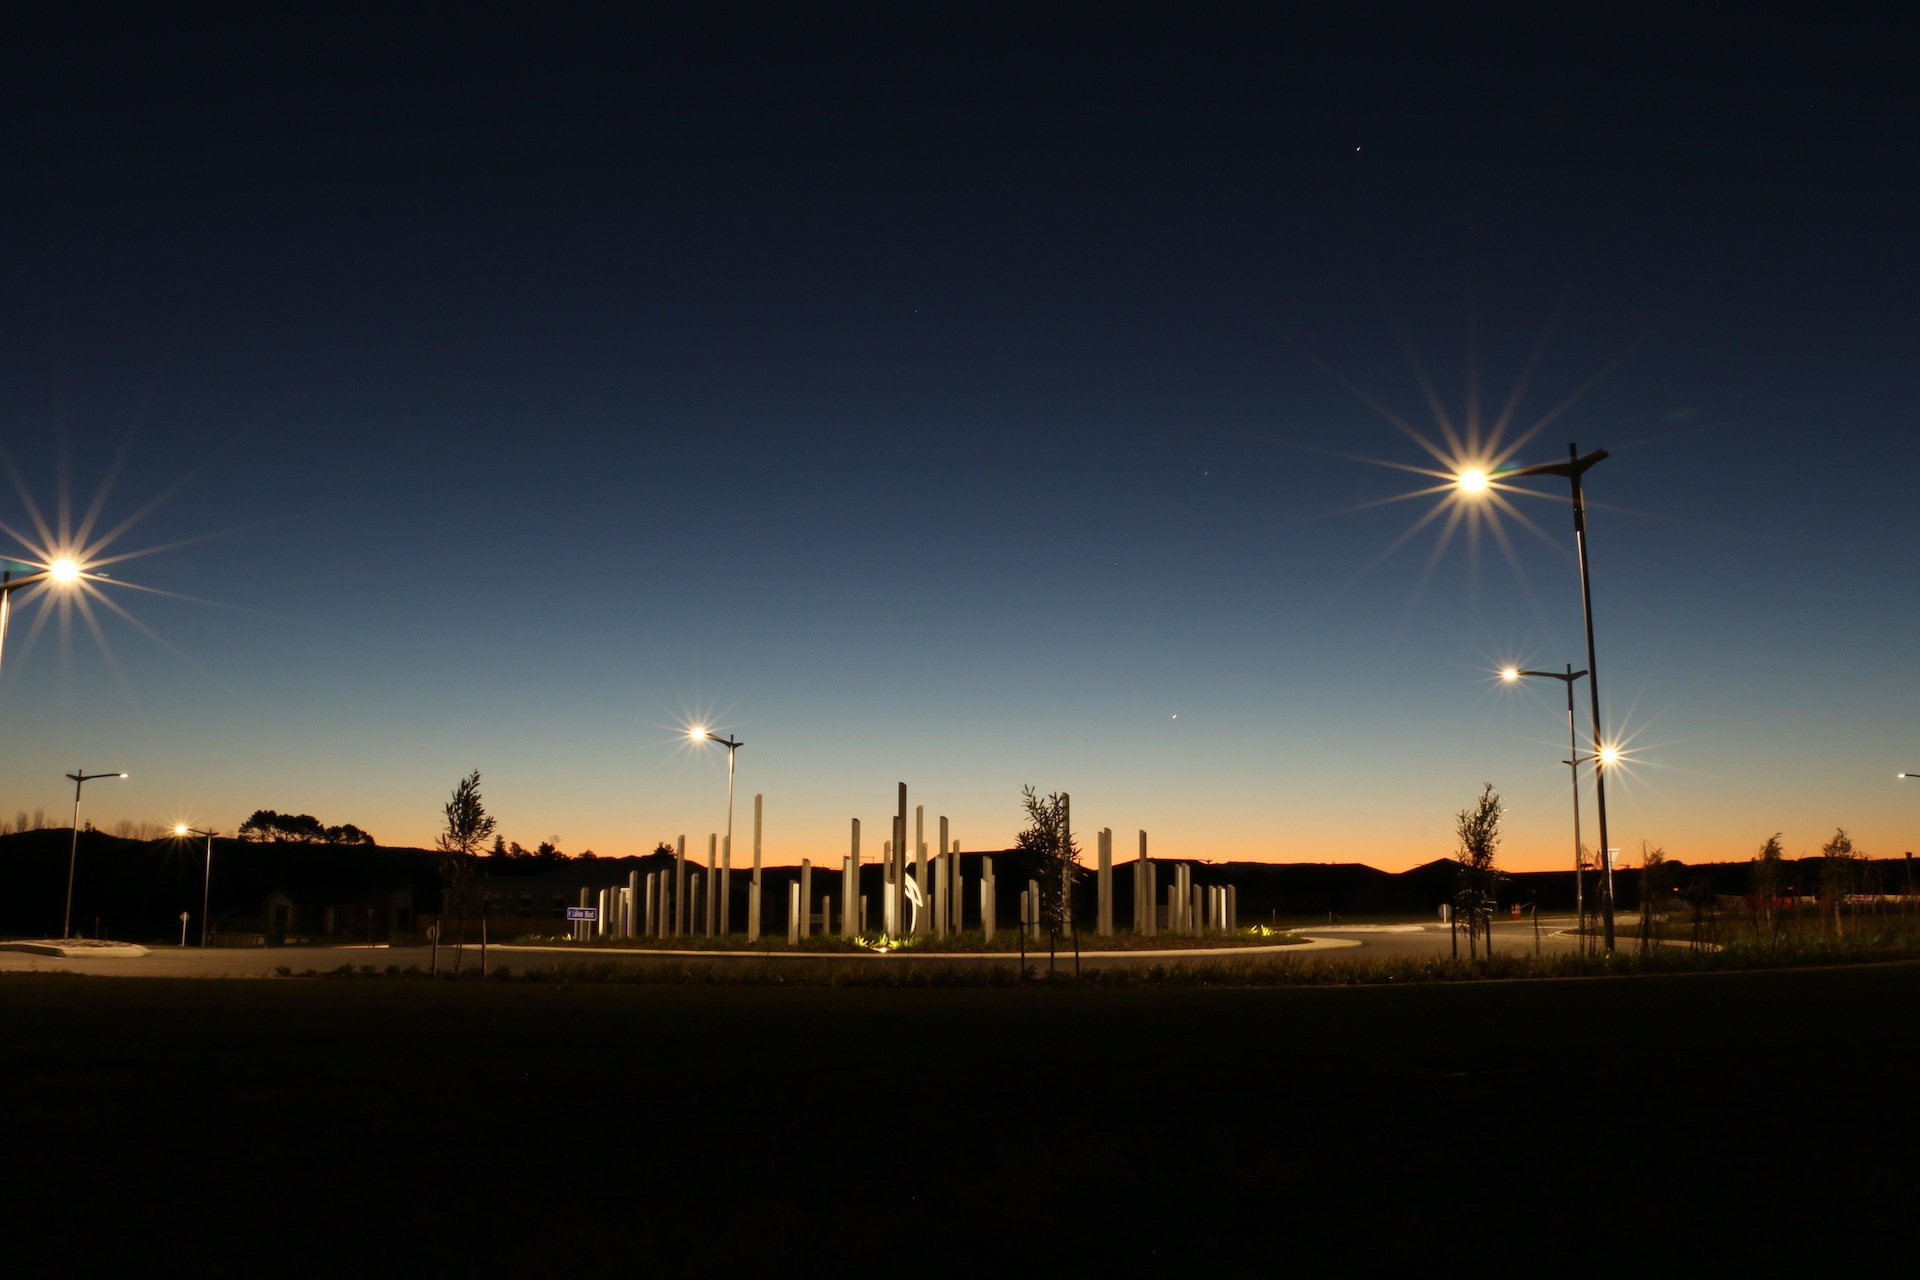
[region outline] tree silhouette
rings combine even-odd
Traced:
[[[495,820],[486,814],[480,789],[481,772],[477,769],[459,781],[443,810],[443,828],[436,840],[444,893],[458,902],[462,943],[468,899],[480,877],[478,856],[495,830]]]
[[[1466,917],[1469,928],[1470,958],[1474,954],[1476,938],[1485,935],[1491,956],[1490,935],[1496,888],[1501,875],[1494,865],[1501,838],[1500,829],[1504,808],[1491,783],[1486,783],[1474,807],[1457,812],[1456,890],[1454,901],[1455,912]]]
[[[1038,922],[1048,930],[1052,946],[1057,947],[1058,937],[1067,930],[1071,909],[1072,878],[1078,870],[1078,850],[1074,847],[1068,829],[1067,805],[1061,794],[1056,792],[1041,798],[1031,785],[1023,787],[1023,804],[1032,825],[1017,835],[1015,846],[1030,856],[1039,887]]]

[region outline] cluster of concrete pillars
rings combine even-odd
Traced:
[[[1155,936],[1157,931],[1156,907],[1159,897],[1157,868],[1148,857],[1147,850],[1148,845],[1147,834],[1144,830],[1139,832],[1139,855],[1134,865],[1133,896],[1133,931],[1140,936]]]
[[[720,936],[730,931],[733,915],[731,903],[732,867],[730,838],[711,833],[704,869],[687,861],[685,835],[676,838],[673,868],[644,874],[630,871],[628,885],[600,890],[597,894],[582,888],[579,901],[581,907],[597,906],[596,921],[575,921],[572,934],[576,939],[647,937]],[[753,851],[751,874],[747,887],[747,929],[749,942],[760,936],[762,873],[763,795],[754,796]]]
[[[898,783],[898,808],[892,820],[893,836],[882,845],[882,908],[881,931],[885,936],[930,935],[940,940],[960,933],[964,924],[965,881],[961,873],[960,841],[952,839],[948,817],[938,817],[938,838],[930,853],[926,835],[925,806],[916,806],[913,812],[913,840],[910,860],[907,841],[907,783]],[[853,855],[846,873],[849,886],[858,882],[859,823],[855,818]],[[857,933],[865,930],[865,911],[863,902]],[[851,887],[842,901],[851,901]]]
[[[1136,929],[1140,924],[1139,903],[1148,904],[1144,919],[1147,932],[1152,933],[1156,925],[1163,923],[1168,933],[1180,936],[1237,931],[1237,888],[1231,885],[1197,886],[1192,883],[1190,866],[1183,864],[1174,866],[1173,883],[1168,887],[1164,909],[1155,912],[1153,892],[1157,874],[1151,863],[1142,858],[1142,865],[1136,868],[1136,885],[1146,884],[1150,895],[1136,900]]]
[[[900,783],[892,838],[882,843],[880,920],[870,920],[868,897],[860,892],[861,822],[853,818],[837,896],[823,883],[817,897],[810,859],[788,887],[787,931],[790,944],[818,933],[852,937],[877,928],[889,938],[921,933],[943,940],[963,932],[969,885],[962,873],[960,841],[951,838],[949,818],[938,817],[938,842],[929,849],[924,805],[912,810],[913,834],[909,853],[906,783]],[[705,867],[687,860],[685,836],[677,838],[672,868],[645,874],[631,872],[627,886],[580,894],[580,906],[598,905],[598,921],[575,924],[576,938],[717,936],[731,927],[731,840],[710,833]],[[1162,902],[1160,868],[1148,855],[1148,832],[1141,830],[1132,871],[1133,933],[1144,936],[1236,931],[1238,894],[1232,885],[1195,886],[1189,865],[1177,864]],[[1114,846],[1112,829],[1102,829],[1096,835],[1096,935],[1109,937],[1116,932]],[[761,937],[763,796],[754,796],[752,867],[747,887],[747,941]],[[991,856],[982,856],[977,886],[978,926],[991,938],[997,931],[997,885]],[[1020,896],[1019,925],[1034,943],[1041,942],[1038,881],[1030,880]]]

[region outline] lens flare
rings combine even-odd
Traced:
[[[1470,470],[1462,473],[1458,478],[1456,482],[1460,490],[1466,493],[1480,493],[1488,488],[1488,479],[1483,472],[1476,470]]]
[[[79,566],[70,559],[63,558],[55,561],[49,567],[49,575],[54,581],[62,583],[71,583],[78,580],[81,572]]]
[[[1502,670],[1500,674],[1502,679],[1508,681],[1513,681],[1517,679],[1519,675],[1518,670],[1513,668],[1507,668]]]

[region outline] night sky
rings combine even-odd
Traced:
[[[261,806],[359,824],[390,844],[429,842],[454,780],[476,766],[507,839],[620,855],[725,825],[725,751],[684,746],[688,722],[740,734],[740,826],[765,792],[769,861],[840,856],[857,815],[875,855],[899,779],[971,849],[1010,843],[1022,784],[1071,791],[1082,839],[1109,825],[1124,856],[1143,826],[1162,855],[1412,865],[1452,852],[1452,816],[1490,780],[1509,800],[1508,865],[1565,866],[1571,840],[1562,688],[1500,688],[1497,667],[1586,665],[1564,482],[1529,480],[1500,542],[1418,529],[1431,456],[1389,417],[1440,443],[1420,374],[1453,424],[1492,423],[1530,366],[1507,440],[1556,414],[1510,463],[1610,449],[1589,480],[1601,695],[1634,764],[1610,791],[1614,845],[1695,861],[1746,856],[1775,830],[1799,854],[1844,825],[1871,855],[1898,854],[1920,838],[1915,682],[1916,136],[1908,32],[1815,12],[1634,16],[1596,6],[1357,8],[1286,20],[1259,6],[919,6],[558,12],[548,7],[108,9],[11,16],[1,50],[0,442],[49,523],[66,492],[76,526],[111,474],[95,534],[139,516],[101,555],[161,548],[102,571],[167,595],[96,584],[125,611],[31,633],[40,604],[21,592],[0,671],[0,817],[40,808],[64,826],[75,765],[132,772],[88,788],[92,819],[233,825]],[[7,484],[0,522],[31,534],[27,501]]]

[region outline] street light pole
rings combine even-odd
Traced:
[[[731,737],[723,738],[702,727],[691,730],[689,736],[695,741],[712,741],[728,747],[727,846],[730,865],[731,838],[733,822],[735,768],[735,753],[744,742]],[[730,921],[723,920],[720,927],[723,935],[730,925]],[[714,886],[708,886],[707,893],[714,895]],[[714,897],[716,903],[720,900]]]
[[[31,573],[17,580],[13,578],[11,569],[0,570],[0,654],[3,654],[10,615],[10,600],[13,592],[22,588],[49,582],[62,585],[75,583],[85,576],[82,570],[73,560],[62,558],[55,561],[45,569]]]
[[[1605,952],[1614,951],[1615,929],[1612,860],[1609,851],[1604,776],[1607,753],[1597,685],[1597,666],[1590,585],[1589,553],[1582,477],[1585,472],[1609,456],[1606,450],[1597,450],[1580,457],[1576,445],[1569,443],[1569,462],[1525,467],[1500,475],[1501,480],[1536,475],[1557,475],[1569,479],[1581,585],[1588,664],[1588,681],[1600,849],[1604,868],[1600,888]]]
[[[1585,671],[1574,672],[1570,664],[1566,664],[1566,673],[1560,673],[1507,669],[1501,673],[1504,679],[1511,681],[1523,676],[1549,678],[1562,681],[1566,688],[1570,743],[1569,758],[1566,762],[1570,767],[1574,839],[1574,867],[1576,875],[1576,908],[1578,934],[1582,952],[1586,950],[1586,909],[1584,903],[1584,870],[1581,854],[1580,825],[1580,809],[1578,795],[1578,764],[1577,729],[1575,717],[1574,683],[1589,673]]]
[[[66,897],[66,904],[61,935],[63,939],[71,936],[70,924],[77,858],[77,839],[79,832],[79,814],[82,788],[85,781],[101,778],[127,778],[127,773],[104,773],[88,775],[78,768],[74,774],[63,775],[76,783],[76,795],[73,813],[73,822],[69,874]]]
[[[204,837],[206,841],[206,855],[205,878],[203,884],[203,902],[201,938],[200,944],[203,949],[208,945],[211,860],[212,848],[211,842],[217,832],[210,830],[203,831],[190,828],[184,825],[177,825],[176,836],[188,836]]]

